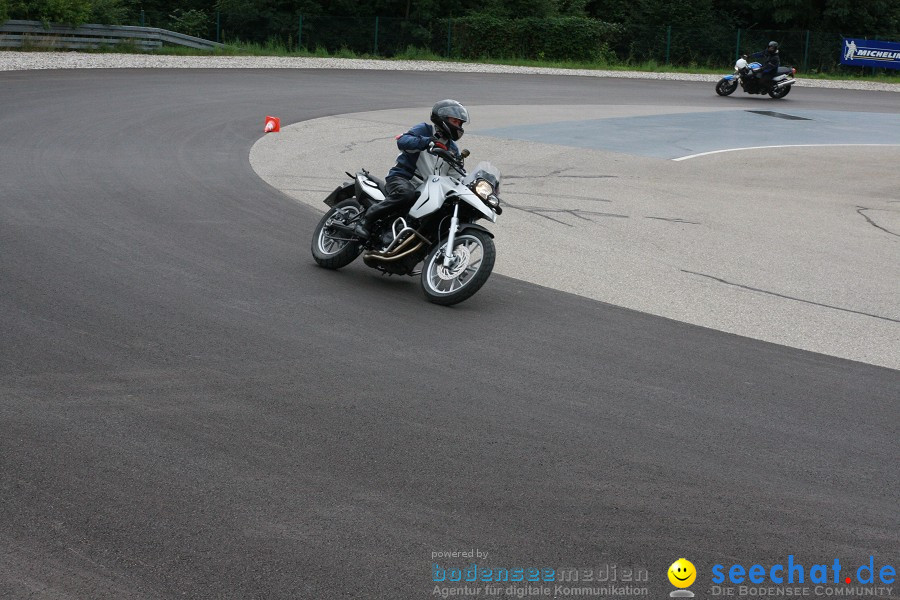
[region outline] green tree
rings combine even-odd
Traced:
[[[204,12],[196,9],[184,10],[176,7],[169,16],[169,29],[177,32],[196,37],[205,37],[208,33],[210,25],[210,17]]]
[[[381,3],[376,3],[374,9],[377,15],[406,18],[422,21],[449,17],[454,9],[460,15],[462,11],[457,6],[442,4],[435,0],[385,0]]]
[[[654,0],[634,0],[629,6],[625,17],[632,25],[663,26],[689,26],[697,28],[702,28],[715,23],[716,19],[716,13],[713,6],[713,0],[681,0],[677,2]]]
[[[582,17],[587,16],[587,7],[589,0],[556,0],[556,13],[562,16],[569,16]]]
[[[588,0],[585,6],[585,11],[589,17],[599,19],[607,22],[625,24],[628,19],[629,11],[628,4],[619,0]]]
[[[474,9],[469,14],[477,14],[505,18],[523,18],[527,17],[540,18],[548,18],[557,14],[556,0],[486,0],[479,9]]]
[[[91,0],[30,0],[26,1],[18,0],[13,0],[9,7],[9,14],[12,19],[37,20],[42,21],[46,26],[50,23],[58,23],[74,25],[79,25],[88,21],[92,13],[92,5]]]
[[[228,39],[238,39],[255,42],[264,42],[270,38],[286,40],[290,37],[296,40],[300,17],[326,14],[320,4],[314,0],[217,0],[212,11],[219,10],[221,15],[221,23]]]
[[[128,10],[121,0],[0,0],[0,22],[10,19],[35,20],[48,24],[53,23],[67,24],[76,26],[85,23],[120,24],[126,21],[128,16]]]
[[[856,0],[717,0],[716,4],[722,13],[733,15],[739,27],[752,27],[758,29],[805,30],[876,35],[884,33],[900,33],[900,3],[895,0],[867,0],[863,3]]]
[[[867,0],[863,2],[852,0],[826,0],[823,15],[828,27],[834,31],[850,35],[874,35],[887,34],[897,36],[896,40],[900,41],[900,3],[895,0]]]
[[[120,0],[91,0],[91,14],[88,20],[93,23],[116,25],[126,24],[129,16],[129,8]]]

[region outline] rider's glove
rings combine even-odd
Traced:
[[[445,144],[441,142],[436,140],[432,140],[429,144],[428,148],[429,150],[430,151],[436,149],[434,148],[438,148],[442,150],[448,150],[448,148]]]

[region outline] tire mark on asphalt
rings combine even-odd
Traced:
[[[649,219],[660,220],[677,223],[701,225],[703,223],[690,221],[679,218],[671,218],[661,217],[647,216],[644,218]]]
[[[875,314],[817,302],[778,293],[728,281],[721,278],[706,274],[683,269],[680,269],[682,272],[711,279],[727,285],[782,298],[827,308],[874,318],[891,322],[900,323],[900,319],[896,319]]]
[[[900,237],[900,234],[891,231],[879,225],[866,215],[862,211],[875,210],[874,209],[863,207],[858,207],[857,213],[861,215],[868,222],[874,227],[883,231],[893,236]]]
[[[592,174],[580,175],[572,174],[570,175],[562,174],[566,169],[560,169],[541,175],[514,175],[504,176],[504,180],[515,179],[522,179],[526,180],[533,179],[544,179],[549,177],[562,178],[591,179],[597,179],[618,178],[618,175],[600,175]]]
[[[507,207],[530,213],[564,225],[568,227],[573,227],[575,226],[550,216],[550,214],[567,214],[586,221],[595,222],[589,217],[593,216],[619,218],[627,219],[631,217],[625,215],[575,209],[554,209],[538,207],[523,207],[512,205],[507,202]]]
[[[580,200],[594,202],[604,202],[609,203],[613,202],[612,200],[603,198],[597,198],[577,195],[555,194],[551,194],[531,192],[525,192],[515,191],[514,196],[528,196],[551,197],[557,199],[563,199]]]
[[[344,144],[343,148],[338,153],[343,154],[353,151],[357,146],[378,142],[382,142],[389,138],[384,136],[373,138],[374,139],[355,141]]]

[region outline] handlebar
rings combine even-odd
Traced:
[[[467,149],[461,150],[459,159],[450,151],[431,145],[427,150],[428,153],[443,159],[460,174],[464,176],[466,175],[463,165],[463,161],[470,153]]]

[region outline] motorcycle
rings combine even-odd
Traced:
[[[735,73],[724,77],[718,81],[715,88],[718,95],[727,96],[733,93],[740,84],[746,94],[767,94],[774,99],[784,98],[790,91],[791,87],[795,82],[794,75],[797,71],[792,67],[779,67],[770,84],[765,85],[757,74],[762,65],[757,62],[747,63],[747,56],[741,56],[734,65]]]
[[[471,174],[466,172],[463,161],[470,153],[463,149],[460,160],[452,153],[433,145],[428,150],[420,152],[416,167],[417,197],[407,214],[373,224],[370,239],[363,241],[353,233],[356,225],[365,210],[386,198],[385,182],[363,169],[339,186],[324,199],[329,208],[314,230],[311,250],[316,264],[329,269],[338,269],[351,264],[361,253],[366,266],[390,275],[419,276],[426,300],[441,305],[453,305],[470,298],[484,285],[493,269],[496,253],[492,233],[476,221],[486,219],[494,223],[502,212],[499,195],[501,172],[488,162],[480,162]]]

